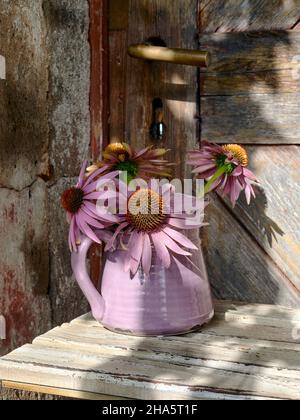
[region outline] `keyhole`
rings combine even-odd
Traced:
[[[150,135],[153,141],[160,142],[164,140],[166,132],[166,126],[163,121],[163,103],[161,99],[162,98],[155,98],[153,101],[152,105],[153,113],[153,121],[150,128]]]

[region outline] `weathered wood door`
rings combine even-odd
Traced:
[[[217,142],[238,142],[247,145],[252,166],[261,181],[257,200],[248,208],[243,199],[233,211],[228,203],[218,196],[213,196],[207,216],[210,226],[202,232],[210,278],[215,296],[221,298],[270,303],[278,303],[297,306],[300,302],[300,270],[299,185],[300,143],[299,94],[300,79],[297,72],[300,60],[299,28],[300,4],[298,0],[251,1],[233,0],[110,0],[110,141],[126,140],[137,146],[151,143],[149,130],[152,120],[152,102],[155,97],[161,98],[164,108],[164,121],[167,127],[167,134],[164,143],[171,151],[170,156],[176,163],[176,177],[190,174],[185,162],[186,152],[204,139]],[[168,46],[210,50],[213,59],[210,69],[200,74],[197,69],[169,64],[155,64],[132,59],[127,56],[127,45],[144,41],[150,37],[160,37]]]
[[[201,109],[202,129],[201,138],[221,143],[234,142],[245,144],[249,150],[251,165],[261,182],[256,199],[249,208],[242,199],[233,211],[230,205],[220,197],[214,197],[209,211],[210,227],[207,231],[205,241],[209,270],[215,294],[219,297],[258,302],[277,303],[298,306],[300,302],[300,212],[299,208],[300,152],[300,34],[299,30],[300,4],[299,0],[273,1],[202,1],[199,11],[200,47],[212,51],[212,64],[207,73],[201,75]]]

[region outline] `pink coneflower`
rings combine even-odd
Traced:
[[[122,219],[119,226],[110,242],[106,245],[106,250],[113,248],[116,240],[127,250],[127,256],[125,266],[125,270],[131,272],[134,276],[141,265],[145,274],[149,275],[152,259],[152,252],[155,251],[165,267],[169,268],[173,254],[183,255],[188,257],[192,254],[186,250],[197,250],[198,248],[183,234],[179,230],[197,229],[203,225],[202,218],[191,221],[191,215],[184,212],[174,213],[173,204],[175,200],[183,200],[184,196],[181,194],[176,194],[172,186],[170,185],[164,187],[164,192],[148,188],[142,188],[130,194],[127,203],[127,213]],[[202,217],[203,205],[202,200],[196,208],[200,211]]]
[[[94,231],[96,229],[102,229],[119,221],[118,217],[115,216],[106,212],[99,214],[96,207],[96,202],[106,191],[98,192],[96,190],[100,183],[103,185],[113,179],[119,173],[117,172],[102,176],[103,169],[97,170],[90,176],[86,178],[85,173],[87,165],[87,161],[85,161],[81,169],[80,175],[76,186],[65,191],[61,197],[61,205],[66,210],[69,223],[70,221],[69,240],[69,245],[71,252],[77,250],[77,246],[80,242],[79,238],[81,233],[87,236],[97,243],[101,243]],[[100,176],[101,176],[101,180],[94,180]]]
[[[247,202],[249,205],[251,200],[251,196],[255,197],[255,193],[252,184],[257,181],[255,175],[247,168],[249,161],[246,150],[242,146],[235,144],[229,144],[222,146],[205,142],[201,150],[196,150],[189,153],[188,163],[196,167],[192,172],[197,174],[199,178],[207,180],[205,192],[216,190],[220,191],[224,195],[229,196],[233,206],[235,205],[241,193],[244,189]]]
[[[126,143],[113,143],[107,146],[103,154],[103,160],[93,165],[87,169],[89,173],[91,173],[100,168],[104,168],[104,173],[108,173],[112,171],[118,170],[122,172],[127,172],[128,179],[129,183],[133,178],[141,178],[147,180],[151,178],[165,177],[169,178],[171,176],[170,167],[171,166],[167,161],[162,159],[168,151],[163,148],[156,149],[151,146],[145,148],[139,152],[136,152],[131,146]]]

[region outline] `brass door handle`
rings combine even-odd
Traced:
[[[171,48],[141,44],[135,44],[128,47],[128,54],[132,57],[145,60],[154,61],[166,62],[170,63],[200,67],[208,67],[210,60],[210,56],[209,52],[205,51],[190,50],[188,49]]]

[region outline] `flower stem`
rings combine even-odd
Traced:
[[[209,190],[214,182],[226,172],[226,167],[225,165],[219,168],[218,169],[213,176],[206,184],[204,190],[204,195],[206,195],[209,191]]]
[[[209,191],[209,190],[215,181],[225,173],[227,169],[225,165],[219,168],[218,169],[212,177],[206,184],[204,190],[204,197]]]

